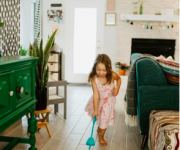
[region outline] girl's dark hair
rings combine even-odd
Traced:
[[[97,56],[93,66],[92,70],[89,75],[88,80],[89,84],[90,83],[92,78],[96,75],[96,70],[97,64],[101,63],[105,65],[107,73],[106,78],[107,78],[107,82],[111,83],[112,79],[112,66],[111,61],[108,55],[104,54],[98,54],[98,56]]]

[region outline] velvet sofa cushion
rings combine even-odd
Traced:
[[[137,107],[139,123],[142,135],[143,134],[147,134],[149,129],[149,116],[151,111],[154,110],[174,110],[179,111],[179,90],[178,86],[172,85],[143,85],[139,87],[138,92],[138,109]]]

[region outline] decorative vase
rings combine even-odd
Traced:
[[[45,110],[47,107],[47,91],[48,91],[47,87],[42,90],[36,90],[36,100],[37,98],[36,106],[36,110]]]
[[[134,9],[133,14],[138,14],[137,8],[137,4],[136,3]]]
[[[139,13],[141,16],[143,13],[143,3],[141,3]]]
[[[126,70],[119,70],[119,75],[120,75],[124,76],[126,72]]]

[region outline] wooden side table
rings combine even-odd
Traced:
[[[52,110],[52,108],[48,106],[47,109],[43,110],[41,110],[35,111],[35,115],[37,119],[37,124],[38,132],[41,128],[46,127],[46,129],[49,135],[50,138],[51,136],[51,134],[47,125],[47,122],[46,121],[49,116],[49,115]]]

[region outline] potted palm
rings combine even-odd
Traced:
[[[116,62],[115,65],[116,68],[119,69],[119,75],[125,75],[127,69],[128,71],[129,67],[126,63]]]
[[[29,54],[30,56],[34,56],[39,58],[38,64],[36,66],[36,97],[37,101],[36,106],[36,110],[43,110],[47,108],[47,85],[49,74],[49,69],[47,65],[47,64],[51,50],[53,49],[55,36],[57,29],[50,37],[47,42],[45,47],[43,51],[43,42],[42,38],[39,46],[37,40],[35,40],[34,44],[30,44],[29,49]]]

